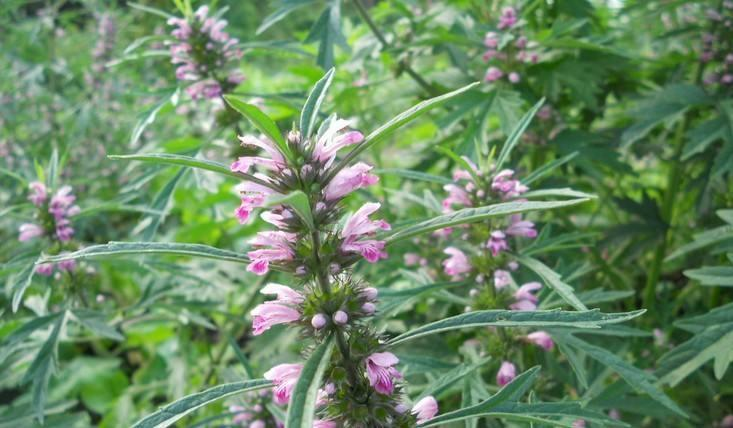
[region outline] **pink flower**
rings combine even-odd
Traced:
[[[300,320],[301,314],[297,309],[274,302],[266,302],[254,308],[251,312],[253,319],[253,335],[257,336],[268,330],[274,325],[294,322]]]
[[[419,255],[415,253],[405,253],[403,259],[404,257],[404,264],[407,266],[414,266],[419,264],[421,259],[420,255]]]
[[[283,405],[288,403],[292,392],[303,368],[303,364],[281,364],[272,368],[263,374],[264,378],[273,382],[275,386],[273,400],[276,404]]]
[[[515,45],[517,48],[522,49],[526,48],[528,43],[528,39],[524,36],[521,36],[516,40]]]
[[[444,250],[444,253],[450,255],[450,257],[442,262],[444,271],[447,275],[449,275],[456,277],[471,271],[471,266],[467,257],[462,251],[454,247],[449,247]]]
[[[49,211],[57,221],[71,215],[78,213],[79,209],[78,207],[72,205],[76,198],[71,192],[72,188],[68,185],[60,188],[51,199],[49,206]]]
[[[43,228],[35,224],[29,223],[24,223],[19,228],[19,235],[18,240],[21,242],[27,241],[39,236],[42,236],[44,232]]]
[[[506,7],[502,9],[502,14],[500,17],[499,22],[497,26],[500,29],[505,29],[513,27],[517,21],[516,10],[512,7]]]
[[[534,238],[537,236],[537,232],[534,228],[534,223],[529,221],[523,221],[521,214],[515,214],[511,216],[511,225],[505,230],[506,234],[514,236],[522,236],[530,238]]]
[[[444,185],[444,190],[448,192],[448,196],[442,201],[442,205],[445,212],[450,212],[453,205],[472,206],[470,195],[462,188],[454,184]]]
[[[532,292],[540,289],[543,286],[538,282],[531,282],[523,285],[514,293],[514,297],[517,301],[509,307],[514,310],[527,311],[531,311],[536,310],[538,299]]]
[[[488,48],[495,48],[498,46],[499,42],[499,38],[496,32],[488,32],[485,36],[484,41],[484,45]]]
[[[293,213],[289,210],[281,207],[268,211],[263,212],[259,215],[263,220],[281,229],[285,229],[289,227],[288,222],[294,217]]]
[[[506,169],[501,171],[493,178],[491,186],[492,190],[504,194],[503,196],[507,198],[518,196],[528,190],[527,186],[522,184],[517,180],[512,179],[514,172],[513,170]]]
[[[497,290],[502,289],[508,285],[512,282],[510,273],[507,271],[498,269],[494,273],[494,286]]]
[[[537,331],[527,335],[527,340],[543,348],[544,350],[549,351],[554,348],[554,343],[551,337],[547,332],[543,331]]]
[[[501,365],[496,377],[497,384],[500,386],[504,386],[512,381],[516,376],[516,368],[514,364],[505,360]]]
[[[43,263],[45,264],[41,264],[37,265],[34,272],[43,276],[48,276],[52,275],[54,267],[54,263]]]
[[[266,424],[265,421],[261,420],[256,420],[251,423],[250,423],[248,428],[266,428]]]
[[[438,412],[438,404],[436,400],[433,396],[426,396],[417,402],[413,407],[411,412],[417,416],[417,423],[421,424],[433,418]]]
[[[39,206],[43,205],[47,198],[47,189],[45,185],[40,182],[36,181],[30,183],[29,188],[30,186],[31,193],[28,198],[34,205]]]
[[[275,165],[286,165],[286,161],[283,155],[279,150],[276,144],[264,136],[258,138],[251,135],[244,136],[239,136],[238,138],[243,147],[250,146],[258,147],[264,151]]]
[[[281,304],[298,305],[304,302],[305,298],[301,293],[287,286],[275,283],[269,283],[259,291],[261,294],[272,295],[276,295],[278,299],[274,301]]]
[[[375,353],[366,358],[365,362],[366,364],[367,376],[371,385],[378,393],[386,395],[391,395],[394,389],[394,379],[400,379],[402,376],[400,372],[396,370],[393,366],[399,362],[398,358],[393,354],[389,352]]]
[[[275,261],[288,261],[294,259],[295,253],[291,246],[296,241],[296,234],[280,231],[266,231],[264,232],[259,232],[251,244],[257,247],[264,247],[268,246],[271,248],[262,248],[251,251],[247,253],[252,262],[248,265],[247,270],[258,275],[263,275],[269,271],[269,263]]]
[[[313,428],[337,428],[338,426],[335,421],[323,420],[314,420],[313,423]]]
[[[335,158],[337,152],[342,148],[349,145],[357,144],[363,141],[363,135],[357,131],[352,131],[343,132],[352,122],[334,117],[328,119],[328,123],[322,126],[327,126],[321,134],[320,130],[313,148],[313,158],[321,162],[325,168],[329,167]]]
[[[502,76],[503,78],[503,73],[499,68],[492,66],[487,71],[485,75],[484,80],[488,82],[493,82],[500,79]]]
[[[373,167],[364,163],[361,162],[343,169],[337,173],[324,189],[324,196],[327,201],[330,201],[341,198],[358,189],[372,185],[378,182],[379,178],[374,175],[369,173]]]
[[[494,231],[490,233],[490,237],[486,245],[490,250],[494,257],[498,256],[501,251],[504,251],[509,249],[508,245],[506,241],[506,236],[503,232],[499,231]]]
[[[59,262],[58,261],[58,266],[59,270],[63,271],[70,272],[76,269],[76,261],[72,259],[68,259],[70,260],[63,260]]]
[[[362,207],[353,214],[346,222],[340,233],[342,239],[341,250],[347,252],[360,253],[369,263],[374,263],[381,259],[387,258],[387,254],[385,250],[385,242],[372,239],[364,239],[362,238],[373,236],[379,230],[390,230],[390,225],[383,220],[372,221],[367,217],[380,208],[380,203],[365,203]]]
[[[581,419],[578,419],[574,421],[573,422],[571,426],[573,427],[571,428],[584,428],[586,427],[586,423],[585,420]]]
[[[520,82],[520,77],[519,73],[516,72],[512,72],[508,74],[508,79],[510,82],[515,84]]]
[[[63,242],[70,241],[74,233],[74,229],[70,226],[70,222],[65,217],[56,221],[56,234],[59,240]]]

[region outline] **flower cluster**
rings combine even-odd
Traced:
[[[706,13],[707,19],[712,22],[712,27],[716,31],[704,33],[702,37],[702,51],[700,55],[700,61],[709,64],[714,65],[714,71],[704,77],[704,82],[709,85],[715,84],[728,85],[733,85],[733,41],[733,1],[727,0],[723,2],[720,10],[708,9]]]
[[[73,194],[70,186],[63,186],[53,193],[41,182],[31,182],[30,187],[30,192],[28,199],[36,208],[36,221],[32,223],[24,223],[19,228],[19,241],[23,242],[42,237],[46,237],[61,248],[71,240],[74,234],[74,230],[71,225],[70,217],[78,214],[80,210],[78,206],[74,204],[76,198]],[[46,276],[50,276],[54,269],[54,264],[46,263],[37,266],[36,273]],[[74,270],[76,266],[74,259],[57,263],[59,270],[68,272]]]
[[[243,55],[242,50],[237,47],[238,40],[229,36],[224,30],[228,22],[209,16],[209,7],[201,6],[192,17],[184,18],[169,18],[168,24],[175,27],[171,34],[178,41],[170,45],[171,62],[177,64],[176,79],[192,83],[186,89],[187,93],[194,99],[206,98],[210,99],[217,98],[243,81],[245,77],[237,70],[232,70],[236,63]]]
[[[284,424],[273,416],[267,409],[267,404],[273,400],[272,394],[268,389],[246,393],[242,397],[243,403],[229,406],[229,411],[233,414],[232,421],[232,425],[253,428],[283,428]]]
[[[505,77],[511,84],[518,84],[522,79],[521,72],[525,63],[538,63],[539,56],[535,49],[535,43],[529,41],[527,37],[521,33],[516,9],[512,7],[503,8],[496,27],[498,31],[489,31],[484,38],[484,45],[487,49],[483,55],[483,59],[490,65],[485,74],[484,78],[485,82],[496,82]]]
[[[99,17],[97,30],[98,36],[92,55],[94,60],[92,68],[95,73],[101,73],[104,69],[105,63],[109,58],[114,46],[117,29],[115,22],[112,16],[108,14],[104,14]]]
[[[351,129],[351,122],[332,116],[324,121],[314,136],[303,135],[297,130],[291,131],[283,141],[277,142],[263,136],[239,137],[242,145],[262,152],[240,157],[229,168],[246,179],[237,188],[240,194],[240,205],[235,211],[236,218],[243,224],[252,220],[257,209],[268,208],[258,215],[277,229],[258,233],[252,241],[248,271],[261,276],[275,269],[293,274],[302,282],[298,288],[276,283],[268,283],[260,293],[274,297],[251,310],[253,335],[261,335],[276,325],[283,324],[299,328],[318,343],[335,336],[339,352],[333,352],[317,402],[319,419],[313,425],[322,428],[338,427],[357,420],[364,426],[408,427],[433,417],[437,412],[437,403],[433,397],[423,398],[409,410],[402,397],[401,378],[397,357],[386,350],[380,336],[369,327],[368,320],[377,310],[378,290],[351,276],[347,268],[362,258],[371,264],[387,258],[385,243],[377,234],[391,228],[386,221],[373,218],[380,207],[380,203],[368,202],[349,215],[345,209],[344,199],[357,190],[375,184],[379,178],[371,173],[372,167],[362,162],[346,165],[336,159],[339,149],[360,144],[364,139],[360,132]],[[264,374],[274,384],[273,401],[280,406],[288,403],[303,368],[299,362],[276,365]],[[295,192],[307,198],[307,207],[284,203],[272,205],[271,201]]]

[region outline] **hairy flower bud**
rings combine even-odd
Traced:
[[[318,330],[324,327],[327,323],[327,319],[325,315],[320,313],[315,315],[314,315],[311,320],[311,324],[314,328]]]

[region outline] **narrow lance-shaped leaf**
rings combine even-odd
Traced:
[[[230,106],[244,116],[261,132],[276,144],[280,152],[288,158],[292,160],[292,154],[288,146],[279,129],[273,120],[254,105],[246,103],[242,98],[231,95],[224,95],[225,99]]]
[[[35,263],[31,263],[15,276],[15,284],[13,287],[12,311],[16,312],[22,300],[22,298],[26,290],[30,285],[35,272]]]
[[[411,225],[396,230],[385,238],[388,244],[389,244],[448,227],[461,224],[474,223],[488,218],[532,211],[544,210],[570,206],[585,202],[589,200],[588,198],[581,198],[562,201],[543,201],[509,202],[474,208],[466,208],[447,214],[442,215]]]
[[[24,383],[32,381],[32,400],[37,419],[43,423],[48,384],[57,359],[57,345],[61,330],[65,324],[66,316],[66,312],[63,312],[56,320],[53,329],[34,359],[24,376],[22,382]]]
[[[206,390],[202,392],[189,395],[177,400],[134,424],[132,428],[164,428],[170,426],[188,414],[202,407],[222,398],[239,393],[261,389],[272,385],[270,381],[261,379],[230,383],[217,386]]]
[[[73,252],[51,256],[43,255],[37,263],[54,262],[65,260],[126,255],[167,254],[201,257],[244,263],[249,263],[250,259],[243,254],[200,244],[144,242],[113,242],[107,244],[95,245]]]
[[[560,295],[564,301],[573,307],[578,310],[586,310],[588,309],[582,301],[576,296],[572,287],[561,280],[561,276],[541,262],[531,257],[525,256],[518,256],[516,261],[533,271],[543,279],[545,284],[547,285]]]
[[[524,132],[537,112],[544,103],[545,99],[542,98],[522,117],[517,125],[507,139],[502,148],[497,158],[495,168],[498,172],[501,168],[508,158],[511,152],[518,142]]]
[[[320,107],[325,98],[332,81],[335,71],[332,67],[315,85],[311,91],[302,109],[300,119],[300,127],[301,137],[305,140],[309,138],[312,132],[319,113]]]
[[[540,311],[485,310],[465,313],[427,324],[402,334],[388,341],[389,344],[393,345],[417,338],[452,330],[459,329],[488,326],[499,327],[541,327],[545,328],[554,327],[599,328],[603,325],[624,322],[642,315],[646,310],[640,310],[623,313],[602,313],[597,309],[587,311],[562,311],[558,310]]]
[[[367,136],[364,141],[353,149],[330,173],[326,181],[330,181],[342,168],[349,164],[361,153],[384,140],[397,129],[428,111],[445,103],[451,99],[467,91],[480,84],[480,82],[475,82],[446,94],[423,101],[403,112]]]
[[[33,318],[25,324],[11,333],[0,342],[0,361],[5,361],[8,355],[12,353],[14,349],[33,334],[35,331],[45,327],[62,315],[62,312],[61,312]]]
[[[313,423],[318,391],[325,371],[330,362],[330,358],[334,345],[333,337],[331,336],[315,349],[308,361],[304,365],[297,383],[292,393],[287,413],[286,428],[311,428]]]
[[[543,177],[552,171],[568,162],[577,156],[580,152],[575,151],[561,158],[554,160],[543,165],[536,169],[530,174],[521,180],[523,184],[528,185],[539,179]]]

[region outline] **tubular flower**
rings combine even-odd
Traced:
[[[506,236],[504,232],[498,231],[494,231],[490,233],[490,237],[487,243],[487,247],[491,252],[492,256],[497,257],[501,251],[509,250],[508,244],[506,241]]]
[[[394,380],[402,378],[402,374],[393,367],[400,361],[395,355],[389,352],[383,352],[381,353],[374,353],[365,359],[366,367],[366,372],[371,386],[379,393],[385,395],[391,395],[394,390]]]
[[[506,234],[514,236],[522,236],[530,238],[534,238],[537,236],[537,232],[534,228],[534,223],[529,221],[523,220],[521,214],[516,214],[511,216],[511,224],[505,231]]]
[[[448,247],[443,252],[451,256],[443,261],[443,265],[445,273],[454,277],[459,277],[463,274],[470,272],[471,266],[467,257],[462,251],[454,247]]]
[[[337,428],[338,426],[335,421],[323,420],[314,420],[313,423],[313,428]]]
[[[251,312],[253,319],[253,335],[257,336],[268,330],[274,325],[294,322],[300,320],[301,313],[295,308],[274,302],[266,302],[254,308]]]
[[[498,26],[499,29],[507,29],[512,27],[516,24],[518,19],[516,14],[516,10],[512,7],[503,7]]]
[[[385,220],[371,220],[367,217],[380,208],[380,203],[366,203],[347,220],[339,235],[343,240],[341,246],[341,250],[348,253],[360,253],[369,263],[374,263],[381,259],[387,258],[387,254],[385,250],[385,242],[372,239],[364,239],[372,236],[379,230],[390,230],[390,226]]]
[[[48,192],[46,187],[43,183],[35,181],[37,182],[31,182],[29,186],[31,191],[31,193],[28,198],[33,204],[39,207],[43,205],[46,201],[48,194]]]
[[[41,275],[44,276],[49,276],[53,273],[54,265],[53,263],[44,263],[36,266],[35,271],[36,273]]]
[[[272,295],[276,295],[277,299],[275,302],[283,304],[297,305],[303,303],[305,298],[303,294],[287,286],[274,283],[269,283],[259,291],[261,294]]]
[[[543,348],[544,350],[549,351],[554,348],[554,342],[551,337],[547,332],[543,331],[538,331],[531,333],[526,336],[527,340]]]
[[[503,361],[497,374],[496,379],[498,386],[504,386],[512,381],[516,376],[516,368],[514,364],[507,361]]]
[[[537,309],[538,298],[531,292],[541,289],[542,285],[538,282],[531,282],[523,285],[515,292],[514,297],[516,302],[509,306],[512,310],[528,311],[532,311]]]
[[[438,411],[438,404],[436,400],[433,396],[426,396],[417,402],[413,407],[411,412],[417,416],[417,423],[421,424],[433,418],[437,415]]]
[[[19,231],[19,236],[18,240],[22,242],[27,241],[39,236],[42,236],[44,232],[42,227],[35,224],[29,223],[25,223],[20,226]]]
[[[343,169],[337,173],[324,190],[324,196],[327,201],[332,201],[341,198],[358,189],[372,185],[378,182],[379,178],[374,175],[369,173],[373,167],[364,163],[360,162],[352,166]]]
[[[511,275],[508,271],[499,269],[494,272],[494,286],[497,290],[502,289],[508,285],[512,283]]]
[[[292,391],[295,386],[303,368],[303,364],[281,364],[272,368],[264,373],[264,378],[273,382],[275,386],[274,391],[273,400],[276,404],[281,405],[287,404],[291,396]]]
[[[266,231],[264,232],[259,232],[251,244],[257,247],[271,247],[269,248],[261,248],[248,252],[248,257],[252,258],[252,263],[248,264],[247,270],[258,275],[263,275],[269,271],[269,263],[275,261],[286,261],[294,259],[295,253],[291,246],[296,241],[296,234],[280,231]]]
[[[495,175],[492,181],[491,189],[499,193],[505,198],[509,198],[516,197],[525,192],[529,189],[518,180],[511,179],[515,172],[506,168]]]
[[[462,188],[454,184],[450,184],[443,187],[448,192],[448,196],[442,201],[443,210],[447,212],[453,211],[452,210],[453,205],[469,206],[473,205],[469,195],[467,191]]]
[[[336,118],[335,115],[328,119],[322,126],[318,133],[312,152],[312,158],[320,163],[326,168],[330,167],[334,160],[337,152],[342,148],[346,146],[361,143],[363,140],[363,135],[357,131],[345,131],[351,125],[350,121]]]

